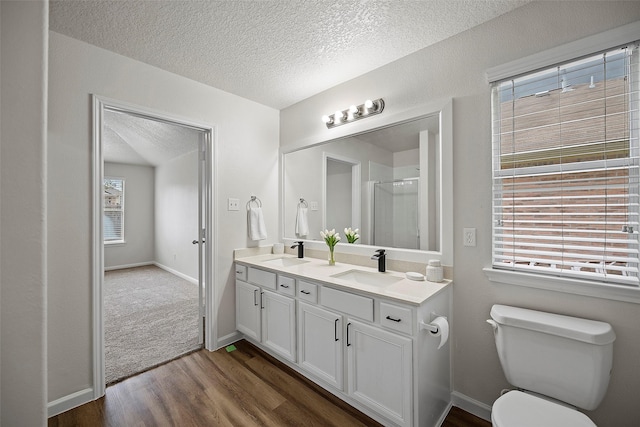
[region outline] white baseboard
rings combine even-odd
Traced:
[[[158,267],[179,277],[193,284],[198,285],[198,279],[194,278],[193,278],[178,271],[154,261],[152,264]]]
[[[52,417],[77,407],[94,400],[94,391],[92,388],[88,388],[63,397],[48,403],[47,407],[48,411],[48,417]]]
[[[470,413],[487,421],[491,422],[491,407],[481,402],[471,398],[463,394],[455,391],[451,393],[451,398],[453,405],[462,409]]]
[[[240,334],[237,330],[232,333],[219,338],[216,344],[216,350],[225,347],[238,341],[243,338],[242,334]]]
[[[452,402],[449,402],[449,403],[446,408],[446,409],[442,414],[440,418],[436,424],[434,424],[438,427],[441,427],[444,423],[446,419],[446,418],[450,411],[453,405]]]
[[[151,265],[154,265],[154,262],[150,261],[149,262],[145,262],[129,264],[121,265],[106,267],[103,269],[106,271],[117,270],[122,269],[139,267]]]

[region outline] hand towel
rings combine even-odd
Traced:
[[[250,207],[248,211],[248,232],[250,240],[263,240],[267,238],[266,228],[264,222],[263,213],[261,207]]]
[[[304,237],[308,235],[309,231],[308,221],[308,217],[307,213],[309,208],[298,206],[295,230],[297,237]]]

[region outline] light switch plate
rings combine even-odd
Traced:
[[[318,209],[318,202],[317,201],[313,201],[309,202],[310,211],[317,211]]]
[[[464,228],[463,231],[463,237],[464,241],[463,242],[464,246],[471,247],[475,247],[476,245],[476,228]]]

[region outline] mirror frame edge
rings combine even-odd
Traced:
[[[279,149],[279,231],[280,241],[290,245],[295,241],[302,240],[308,248],[318,250],[326,250],[326,244],[318,240],[288,238],[284,236],[285,225],[284,220],[284,182],[285,154],[327,142],[355,135],[431,115],[438,114],[440,122],[440,138],[441,142],[440,161],[441,202],[440,211],[440,251],[425,251],[410,249],[384,247],[389,259],[400,260],[422,263],[427,263],[429,259],[439,259],[445,266],[453,266],[453,250],[454,244],[453,235],[453,100],[449,98],[443,101],[435,101],[384,117],[380,117],[367,127],[361,126],[353,129],[351,133],[344,131],[339,134],[332,134],[325,137],[319,136],[314,136],[286,146]],[[372,255],[373,245],[339,245],[339,252],[368,256]]]

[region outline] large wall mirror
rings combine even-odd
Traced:
[[[448,107],[401,120],[367,131],[283,152],[282,159],[282,229],[284,240],[321,241],[320,230],[335,229],[342,235],[341,248],[360,248],[364,251],[370,251],[371,247],[397,249],[403,253],[431,254],[452,265],[451,152],[450,102]],[[358,229],[360,237],[355,245],[348,244],[344,234],[344,228]],[[425,256],[418,256],[421,262]]]

